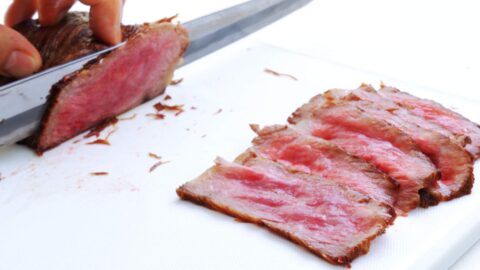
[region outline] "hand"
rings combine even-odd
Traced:
[[[75,2],[75,0],[14,0],[7,12],[5,18],[5,22],[6,26],[0,25],[0,74],[6,76],[21,77],[29,75],[36,71],[41,67],[42,63],[41,57],[37,50],[20,34],[7,26],[12,26],[32,17],[34,13],[38,11],[39,19],[41,25],[46,26],[53,25],[59,22]],[[79,0],[84,4],[90,6],[90,26],[96,37],[108,44],[112,45],[120,42],[122,37],[120,26],[124,0]]]

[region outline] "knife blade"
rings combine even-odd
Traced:
[[[313,0],[253,0],[204,16],[186,23],[182,25],[188,30],[190,38],[190,44],[184,55],[184,60],[181,66],[189,64],[238,40],[272,23],[311,2]],[[43,114],[46,108],[46,100],[52,85],[73,72],[80,69],[88,62],[103,54],[113,50],[125,44],[120,44],[49,69],[0,87],[0,147],[9,145],[26,138],[34,133],[40,123]]]

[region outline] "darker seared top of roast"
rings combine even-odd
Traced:
[[[41,71],[76,59],[94,52],[107,48],[108,46],[96,38],[89,26],[89,18],[88,13],[82,12],[70,12],[58,24],[51,26],[41,26],[37,20],[30,19],[13,27],[28,39],[39,51],[43,61]],[[137,32],[138,26],[122,26],[123,40]],[[0,76],[0,85],[8,83],[16,79]]]

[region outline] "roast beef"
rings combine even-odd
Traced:
[[[297,243],[331,263],[342,265],[349,265],[352,260],[362,254],[368,252],[371,240],[385,231],[386,227],[393,222],[395,215],[393,209],[362,194],[345,188],[338,183],[312,175],[289,171],[281,165],[267,160],[251,158],[243,160],[247,167],[221,160],[217,160],[215,165],[196,179],[183,185],[177,189],[177,193],[181,198],[195,202],[225,213],[245,221],[262,225],[274,232]]]
[[[364,159],[396,180],[400,186],[396,207],[405,213],[420,205],[420,197],[419,192],[433,183],[438,177],[437,169],[431,162],[417,147],[413,140],[406,134],[394,126],[386,122],[372,117],[358,108],[354,104],[347,102],[337,102],[333,100],[325,100],[322,94],[300,108],[289,118],[289,122],[296,125],[297,129],[308,134],[325,139],[337,145],[349,153]]]
[[[418,146],[421,151],[429,157],[441,173],[441,179],[429,187],[421,194],[423,206],[435,205],[442,201],[450,200],[470,193],[473,185],[473,160],[469,153],[459,144],[459,140],[455,140],[452,136],[447,136],[438,131],[444,129],[413,114],[395,104],[389,100],[381,97],[369,86],[363,86],[353,91],[340,90],[330,90],[324,94],[330,99],[342,99],[353,103],[373,117],[386,121],[398,128],[410,136]]]
[[[446,108],[438,103],[434,101],[416,97],[392,87],[383,86],[378,92],[382,97],[390,99],[394,101],[414,114],[427,120],[439,125],[455,134],[467,136],[470,140],[466,146],[466,148],[477,160],[480,156],[480,126],[464,117],[458,113]]]
[[[348,154],[337,146],[325,140],[311,136],[305,135],[300,132],[286,126],[270,126],[257,131],[258,136],[253,141],[253,145],[249,151],[260,157],[272,160],[285,165],[291,170],[318,175],[322,177],[342,184],[352,189],[367,195],[379,202],[384,203],[391,206],[395,206],[396,199],[398,191],[398,183],[394,180],[378,170],[372,165],[361,159]]]
[[[188,45],[188,34],[182,26],[173,24],[168,20],[162,20],[158,22],[136,26],[124,26],[122,30],[124,39],[127,41],[125,45],[88,63],[80,70],[63,78],[60,82],[54,85],[48,98],[48,107],[43,117],[39,130],[28,142],[39,154],[108,119],[132,108],[143,102],[163,93],[171,79],[174,71]],[[81,13],[70,14],[58,25],[51,27],[39,27],[37,21],[28,21],[16,27],[21,32],[39,49],[45,64],[44,68],[51,67],[82,56],[106,47],[95,39],[88,27],[88,17]]]

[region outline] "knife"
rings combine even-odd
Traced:
[[[313,0],[252,0],[188,22],[182,25],[189,31],[190,44],[183,57],[184,61],[181,66],[189,64],[246,36],[268,25],[311,2]],[[26,138],[34,133],[40,123],[43,113],[46,108],[46,99],[53,85],[67,75],[82,68],[84,64],[100,55],[113,50],[125,44],[124,42],[119,44],[61,65],[43,71],[0,87],[0,147],[7,146]]]

